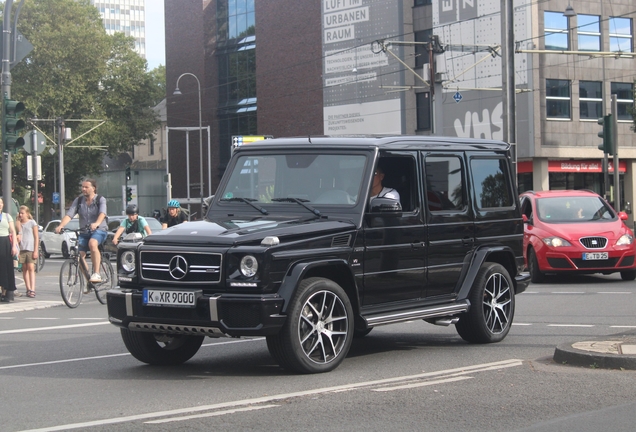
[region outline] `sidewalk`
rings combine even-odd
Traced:
[[[593,368],[636,370],[636,331],[629,331],[623,333],[582,341],[566,343],[556,347],[553,358],[556,363],[567,365],[581,366]]]
[[[32,310],[43,309],[64,305],[61,296],[59,286],[59,277],[58,270],[57,269],[44,273],[44,272],[36,274],[36,297],[32,298],[26,297],[26,290],[22,275],[19,271],[15,273],[17,291],[16,289],[15,293],[22,293],[21,297],[15,296],[15,301],[8,303],[0,302],[0,314],[12,313]]]

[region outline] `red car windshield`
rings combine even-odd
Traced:
[[[584,197],[577,196],[573,197],[562,197],[542,198],[537,200],[537,214],[540,220],[547,223],[560,222],[585,222],[605,220],[614,220],[616,216],[613,210],[603,201],[597,197]]]

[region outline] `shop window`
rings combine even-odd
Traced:
[[[634,88],[633,83],[625,83],[611,82],[611,94],[617,94],[617,119],[620,121],[634,121],[631,113],[634,107],[633,88]]]
[[[579,14],[577,17],[578,31],[578,51],[601,51],[600,16]]]
[[[571,119],[571,101],[570,80],[546,79],[546,105],[547,119],[563,120],[567,120]]]
[[[603,116],[602,107],[602,82],[594,81],[579,81],[579,96],[580,118],[582,120],[595,120],[595,121]]]
[[[563,12],[554,12],[544,11],[544,24],[545,50],[565,50],[569,49],[568,34],[568,18],[563,15]]]
[[[609,17],[609,32],[610,52],[633,52],[633,45],[632,20],[628,18],[614,17]]]

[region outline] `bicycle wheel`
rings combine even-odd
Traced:
[[[59,277],[61,295],[64,302],[70,308],[75,308],[80,304],[84,286],[84,280],[81,276],[77,261],[71,260],[66,260],[62,265],[60,272],[60,279]]]
[[[106,295],[107,291],[115,287],[115,278],[114,271],[112,265],[108,259],[102,259],[100,266],[100,274],[103,281],[97,284],[93,284],[96,296],[98,301],[102,304],[106,304]]]
[[[35,269],[36,273],[40,271],[43,267],[45,263],[45,257],[42,251],[42,249],[40,245],[38,252],[38,257],[37,262],[35,266]]]

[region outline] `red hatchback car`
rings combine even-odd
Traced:
[[[520,202],[524,219],[524,256],[526,265],[531,275],[532,282],[538,283],[542,282],[546,273],[599,273],[608,274],[619,271],[623,280],[634,280],[636,276],[636,246],[633,233],[624,222],[628,217],[624,212],[617,213],[602,197],[592,191],[580,190],[553,190],[537,192],[529,191],[520,195]]]

